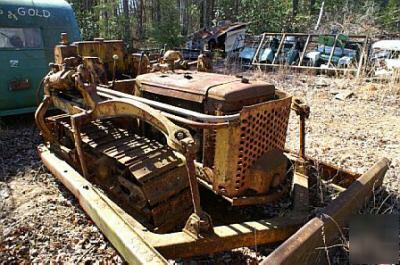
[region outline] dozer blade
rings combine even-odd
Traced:
[[[151,246],[138,234],[129,225],[107,202],[101,199],[100,195],[101,191],[94,188],[90,182],[85,179],[66,162],[59,159],[47,149],[43,144],[38,147],[39,154],[44,164],[75,196],[84,210],[101,230],[123,257],[127,261],[131,264],[168,264],[166,259]]]
[[[297,211],[283,217],[249,222],[218,226],[214,227],[214,233],[196,239],[184,232],[160,234],[153,233],[146,228],[112,201],[102,192],[79,174],[76,170],[49,151],[46,146],[42,145],[37,149],[45,165],[78,199],[83,208],[128,263],[133,264],[139,263],[146,264],[162,264],[167,262],[164,258],[189,257],[223,251],[243,246],[251,246],[272,243],[287,240],[265,260],[265,264],[290,264],[314,250],[319,245],[318,232],[323,223],[321,216],[312,219],[304,227],[300,227],[306,220],[307,216]],[[362,204],[372,193],[372,187],[376,188],[380,185],[388,167],[388,160],[384,159],[356,180],[325,209],[324,213],[332,215],[332,218],[339,218],[340,224],[359,208]],[[324,170],[335,170],[324,165]],[[329,237],[334,236],[334,232],[330,231]],[[317,235],[316,239],[310,235]],[[328,223],[327,227],[333,225]]]

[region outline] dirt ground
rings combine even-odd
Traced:
[[[109,243],[80,208],[77,202],[70,194],[43,166],[37,156],[35,149],[40,140],[31,115],[1,119],[0,130],[0,264],[54,263],[95,263],[108,264],[123,263],[122,259]],[[392,162],[383,184],[388,195],[371,203],[364,211],[375,213],[399,213],[400,147],[400,87],[388,84],[372,84],[344,78],[333,78],[284,74],[267,74],[255,72],[251,77],[272,82],[279,88],[304,99],[311,107],[311,116],[307,123],[307,155],[336,164],[360,173],[364,172],[381,157],[388,157]],[[217,254],[184,261],[171,261],[171,263],[200,264],[254,264],[271,250],[267,248],[251,249],[244,248],[236,251]],[[298,136],[297,117],[292,115],[290,122],[287,146],[295,150],[298,145]]]

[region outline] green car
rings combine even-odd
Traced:
[[[34,111],[37,105],[36,92],[41,80],[48,71],[48,64],[54,59],[53,52],[54,47],[60,40],[60,35],[64,32],[68,33],[70,41],[76,41],[80,40],[80,34],[78,25],[73,11],[70,5],[66,2],[62,0],[0,0],[0,116],[20,114]]]

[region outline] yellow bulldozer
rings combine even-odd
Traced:
[[[106,41],[102,39],[69,44],[66,35],[55,49],[55,62],[50,65],[51,70],[43,80],[44,97],[36,112],[36,121],[44,140],[38,149],[44,163],[78,198],[81,205],[128,262],[164,263],[166,258],[186,257],[242,247],[284,241],[310,218],[313,191],[310,187],[320,180],[345,190],[357,179],[358,175],[325,163],[318,163],[305,155],[305,124],[310,108],[301,101],[263,81],[251,81],[245,78],[183,68],[180,57],[166,59],[159,64],[166,64],[163,71],[155,71],[144,54],[129,54],[121,41]],[[300,152],[296,154],[285,149],[289,117],[291,109],[298,114],[300,127]],[[277,216],[271,216],[267,209],[283,199],[291,205]],[[386,163],[374,177],[383,177]],[[47,111],[51,105],[59,111]]]

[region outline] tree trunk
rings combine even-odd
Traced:
[[[215,19],[215,11],[214,13],[215,7],[215,0],[210,0],[209,9],[209,13],[208,17],[210,22]]]
[[[205,1],[207,0],[202,0],[199,2],[200,16],[200,26],[201,28],[205,27],[205,18],[204,20],[206,11],[204,8],[204,1]]]
[[[100,0],[100,4],[102,5],[102,9],[100,13],[99,22],[103,22],[103,26],[101,30],[100,31],[101,37],[108,38],[109,31],[109,27],[108,21],[109,17],[108,2],[107,0]]]
[[[156,0],[155,7],[155,19],[156,23],[159,23],[157,24],[161,23],[161,11],[160,0]]]
[[[143,39],[143,18],[144,2],[143,0],[139,0],[138,13],[137,11],[138,19],[138,37],[140,41]]]
[[[293,8],[292,13],[293,11],[292,15],[293,17],[297,17],[296,16],[298,12],[299,0],[292,0],[292,6]]]
[[[129,44],[131,44],[130,41],[130,27],[129,10],[129,0],[123,0],[123,4],[124,22],[124,41]]]
[[[180,18],[181,30],[181,34],[184,36],[186,36],[188,32],[188,0],[179,0],[179,10]]]
[[[204,19],[203,17],[204,26],[207,27],[209,26],[209,19],[208,21],[209,16],[207,15],[209,15],[208,6],[208,0],[203,0],[203,13]]]
[[[236,19],[239,14],[239,10],[240,0],[235,0],[234,11],[233,17],[234,16]]]
[[[313,15],[315,12],[315,8],[316,0],[310,0],[310,4],[309,9],[310,15]]]

